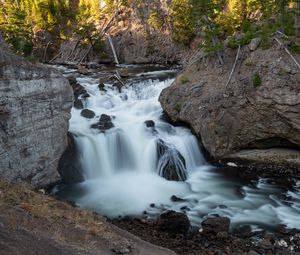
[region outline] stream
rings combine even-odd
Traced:
[[[127,216],[142,216],[152,218],[167,210],[173,210],[186,213],[193,225],[199,226],[202,220],[209,216],[225,216],[231,218],[231,229],[235,229],[249,224],[254,229],[271,229],[282,223],[291,228],[300,228],[300,181],[296,183],[290,190],[283,186],[274,184],[269,179],[260,179],[256,181],[246,181],[234,174],[226,173],[226,169],[211,166],[205,159],[201,152],[196,138],[188,128],[173,126],[164,120],[158,98],[161,91],[172,83],[177,70],[164,70],[160,67],[120,66],[118,70],[126,70],[130,75],[120,93],[116,87],[105,83],[105,91],[99,91],[99,78],[115,71],[110,68],[96,71],[87,75],[78,75],[77,70],[61,66],[57,66],[66,76],[73,74],[77,75],[77,81],[86,89],[90,97],[83,99],[84,107],[90,109],[95,113],[95,117],[88,119],[81,116],[81,110],[73,108],[69,131],[73,134],[76,146],[80,154],[80,160],[83,170],[84,181],[77,184],[61,184],[56,186],[53,191],[58,198],[65,200],[74,201],[79,207],[94,211],[111,218]],[[112,118],[113,127],[103,132],[90,126],[96,124],[103,113]],[[174,168],[175,174],[181,181],[168,180],[162,177],[170,164]]]

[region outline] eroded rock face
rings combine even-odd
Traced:
[[[68,122],[71,116],[70,111],[73,104],[73,92],[68,82],[59,72],[49,68],[31,64],[16,56],[11,53],[4,44],[2,38],[0,38],[0,132],[1,136],[0,151],[0,175],[8,180],[19,181],[25,180],[36,186],[44,186],[58,179],[57,165],[59,160],[67,145],[67,140]]]
[[[247,47],[243,47],[230,83],[226,86],[236,55],[236,50],[225,49],[225,65],[221,66],[217,64],[216,58],[208,56],[190,66],[178,76],[172,86],[164,89],[159,99],[163,108],[173,121],[183,121],[190,124],[195,133],[201,140],[204,147],[214,159],[220,159],[244,149],[262,149],[278,147],[300,149],[300,71],[284,50],[275,45],[267,50],[258,49],[252,53]],[[300,55],[295,56],[300,62]]]

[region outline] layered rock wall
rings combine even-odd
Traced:
[[[12,54],[3,43],[3,41],[0,37],[0,130],[1,139],[0,146],[0,176],[4,177],[9,180],[18,181],[27,181],[36,186],[44,186],[58,179],[57,165],[60,158],[67,146],[67,139],[68,123],[70,116],[70,110],[73,104],[73,94],[68,82],[60,73],[50,68],[31,64]]]

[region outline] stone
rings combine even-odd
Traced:
[[[77,109],[83,109],[84,107],[83,103],[81,99],[76,99],[74,102],[74,108]]]
[[[259,46],[261,42],[261,39],[259,38],[253,38],[249,44],[248,47],[250,50],[251,51],[255,51]]]
[[[0,135],[1,139],[0,146],[0,176],[11,181],[26,181],[37,187],[44,187],[59,179],[59,174],[57,170],[58,163],[60,158],[67,146],[67,134],[69,126],[70,112],[73,105],[73,95],[72,90],[67,79],[62,76],[60,72],[52,68],[32,64],[19,57],[14,55],[5,45],[0,34]]]
[[[105,89],[105,85],[102,81],[101,83],[99,83],[98,87],[100,91],[107,91]]]
[[[95,117],[95,113],[91,110],[87,109],[83,109],[80,114],[81,114],[81,116],[86,118],[91,119]]]
[[[201,223],[203,231],[201,232],[204,234],[217,234],[222,232],[229,233],[230,219],[226,217],[215,217],[213,218],[208,218]]]
[[[76,147],[75,143],[74,136],[72,133],[68,133],[68,146],[64,153],[63,154],[59,162],[58,168],[62,181],[69,184],[81,182],[84,180],[82,166],[81,167],[80,156],[78,150]]]
[[[164,231],[168,232],[175,235],[177,234],[181,234],[186,235],[188,232],[191,226],[190,222],[188,218],[185,214],[173,211],[169,211],[160,215],[159,219],[157,220],[158,222],[159,228]]]
[[[266,50],[258,49],[252,52],[242,48],[244,53],[229,84],[225,86],[232,68],[237,52],[226,48],[224,50],[228,60],[223,67],[216,64],[217,59],[207,56],[206,64],[198,63],[191,65],[178,75],[173,84],[163,90],[159,98],[163,109],[174,123],[179,123],[183,122],[189,125],[202,144],[204,150],[210,159],[217,161],[227,158],[232,162],[239,162],[235,156],[245,150],[260,150],[260,152],[252,155],[251,160],[259,162],[262,151],[279,148],[294,150],[296,155],[300,147],[300,89],[299,85],[300,73],[292,74],[282,71],[287,64],[291,63],[288,55],[284,51],[277,49],[274,45]],[[282,157],[279,152],[275,158],[271,152],[265,155],[264,164],[277,166],[277,162],[293,165],[299,169],[300,160],[290,158],[286,160],[286,153]],[[261,81],[260,87],[253,87],[252,81],[258,69]],[[189,77],[189,82],[183,86],[180,82],[183,77]],[[247,65],[245,59],[249,59],[255,65]],[[191,92],[199,87],[197,95]]]
[[[164,141],[158,138],[156,147],[157,153],[157,167],[159,175],[170,181],[185,181],[187,178],[187,174],[185,160],[183,156],[181,154],[177,149],[168,147]]]
[[[151,127],[154,128],[155,126],[155,122],[151,120],[148,120],[144,122],[146,126],[146,127],[151,128]]]
[[[91,125],[91,128],[96,129],[98,129],[103,132],[110,129],[114,127],[114,123],[113,125],[111,117],[105,114],[102,114],[100,117],[99,121],[96,123]]]

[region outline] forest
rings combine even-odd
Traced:
[[[262,40],[262,46],[268,47],[267,38],[275,31],[279,30],[288,36],[295,35],[295,22],[298,22],[300,1],[278,0],[247,0],[243,1],[233,0],[166,0],[167,10],[163,13],[155,7],[157,2],[162,1],[119,0],[1,0],[0,19],[0,28],[8,44],[18,53],[25,56],[31,55],[36,45],[36,34],[40,31],[48,31],[54,39],[49,43],[54,44],[69,39],[75,35],[95,46],[102,42],[99,33],[103,25],[103,21],[114,15],[118,16],[125,9],[138,9],[146,6],[150,10],[147,17],[142,17],[148,27],[160,31],[170,31],[174,42],[188,46],[195,37],[201,37],[201,42],[199,46],[208,51],[218,50],[222,46],[219,42],[241,30],[245,35],[240,43],[245,44],[249,43],[252,38],[259,36]],[[237,47],[237,43],[233,39],[228,44],[233,48]]]

